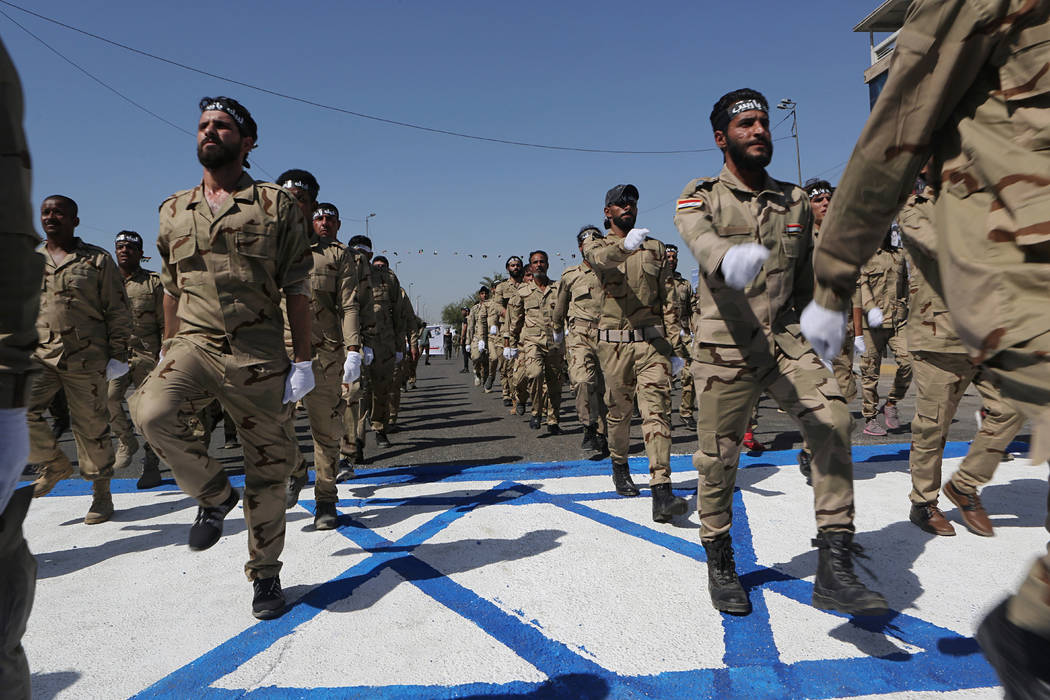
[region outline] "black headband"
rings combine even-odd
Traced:
[[[823,186],[818,186],[813,189],[808,193],[808,197],[811,199],[821,195],[825,195],[832,196],[832,190]]]
[[[312,219],[315,220],[324,216],[330,216],[334,217],[338,219],[339,215],[338,211],[333,208],[325,207],[319,207],[313,212]]]
[[[720,115],[715,126],[715,130],[723,132],[733,118],[740,113],[753,110],[763,111],[768,113],[768,106],[764,101],[754,98],[747,99],[738,101],[728,106]]]
[[[132,232],[122,232],[117,235],[115,239],[115,243],[126,243],[135,245],[142,250],[143,247],[143,242],[141,237],[139,234]]]

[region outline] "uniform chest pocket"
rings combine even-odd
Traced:
[[[1050,72],[1046,69],[1050,61],[1050,24],[1044,23],[1026,27],[1007,45],[999,70],[1000,88],[998,94],[1007,101],[1011,114],[1011,123],[1018,143],[1031,150],[1041,150],[1050,148],[1050,122],[1045,115],[1050,103]]]
[[[263,258],[274,259],[276,251],[276,237],[266,227],[257,225],[245,225],[234,233],[234,248],[238,255],[254,258]]]
[[[786,229],[781,238],[782,247],[786,256],[790,258],[799,258],[802,254],[804,246],[803,238],[800,232],[793,232]]]
[[[203,260],[197,253],[196,235],[192,231],[183,235],[171,238],[168,254],[168,262],[174,266],[178,277],[177,284],[179,288],[200,284],[203,273],[206,271]]]
[[[93,266],[87,265],[76,265],[62,272],[61,283],[62,289],[82,293],[87,292],[98,287],[98,272]]]

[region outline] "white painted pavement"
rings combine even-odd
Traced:
[[[651,522],[649,498],[623,499],[612,493],[607,461],[371,470],[340,488],[340,529],[314,532],[310,487],[289,517],[282,581],[292,608],[279,620],[257,622],[250,614],[251,588],[241,573],[247,544],[240,506],[227,518],[224,538],[207,552],[190,552],[185,544],[196,506],[172,485],[139,493],[130,479],[114,482],[116,516],[108,523],[91,527],[80,524],[90,502],[88,483],[69,480],[32,505],[25,529],[40,566],[37,594],[25,641],[37,698],[202,697],[731,697],[1001,698],[995,677],[970,638],[983,612],[1013,589],[1045,542],[1047,465],[1031,466],[1025,458],[1004,464],[982,495],[998,536],[980,539],[958,525],[956,538],[933,538],[908,523],[907,444],[855,447],[858,538],[895,613],[885,618],[853,620],[809,606],[816,561],[811,494],[794,464],[795,450],[742,458],[733,532],[739,570],[755,609],[748,618],[721,616],[710,607],[696,513],[667,526]],[[688,455],[673,458],[676,491],[695,500],[696,477]],[[944,474],[950,474],[967,445],[949,442]],[[645,482],[645,461],[632,460],[636,481]],[[959,523],[955,509],[945,502],[947,517]]]

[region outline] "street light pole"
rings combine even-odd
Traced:
[[[367,215],[364,220],[366,225],[366,237],[370,236],[369,235],[369,219],[370,219],[376,216],[376,212],[372,212]]]
[[[800,158],[800,150],[797,126],[797,103],[787,98],[780,100],[777,106],[778,109],[789,110],[792,118],[792,129],[791,134],[796,143],[796,157],[798,173],[798,185],[802,186],[802,178]]]

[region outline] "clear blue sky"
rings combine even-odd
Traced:
[[[12,0],[24,7],[93,33],[217,74],[330,105],[431,127],[519,141],[605,149],[658,150],[713,148],[708,115],[719,95],[742,86],[761,90],[773,104],[784,97],[797,101],[803,179],[820,174],[835,182],[869,111],[862,71],[868,66],[868,37],[850,29],[879,3],[836,0],[680,3],[424,1],[276,3],[133,2],[126,0]],[[250,173],[267,180],[294,166],[312,171],[321,183],[320,200],[335,202],[344,216],[341,240],[364,230],[363,216],[375,211],[370,227],[376,249],[386,253],[428,320],[437,321],[443,305],[475,291],[482,276],[502,270],[504,257],[542,247],[552,254],[551,276],[577,261],[574,235],[582,224],[600,224],[604,192],[615,183],[633,182],[641,192],[639,224],[666,242],[681,243],[672,221],[674,201],[690,178],[716,174],[722,164],[718,151],[673,155],[617,155],[551,151],[473,141],[382,124],[285,100],[126,52],[0,4],[0,9],[97,77],[192,134],[201,95],[235,96],[251,110],[261,130]],[[118,229],[138,229],[154,254],[158,205],[167,195],[200,182],[194,139],[116,97],[0,15],[0,34],[21,75],[27,103],[26,127],[34,166],[34,206],[49,193],[67,193],[80,203],[81,237],[110,249]],[[772,176],[798,180],[789,120],[776,128]],[[773,109],[773,124],[787,114]],[[696,264],[685,255],[682,271]]]

